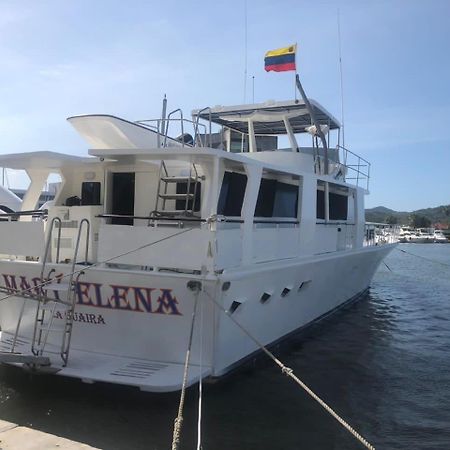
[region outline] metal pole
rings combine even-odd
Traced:
[[[303,100],[312,120],[312,121],[316,128],[316,131],[321,140],[324,150],[324,161],[325,165],[324,170],[325,175],[328,175],[329,171],[328,148],[325,136],[317,120],[313,109],[300,82],[299,76],[297,73],[296,78],[296,84],[298,89],[302,96]]]
[[[248,55],[248,27],[247,6],[247,0],[245,0],[244,5],[244,43],[245,47],[244,52],[244,105],[246,102],[247,79]]]
[[[341,117],[342,139],[342,146],[345,147],[345,137],[344,114],[344,96],[343,79],[342,60],[341,43],[341,39],[340,16],[340,11],[338,8],[337,15],[338,34],[339,54],[339,66],[340,78],[341,100]]]
[[[254,105],[255,101],[255,76],[252,76],[252,102]]]
[[[166,124],[165,118],[166,120],[167,101],[166,94],[164,95],[162,111],[161,124],[161,128],[159,132],[162,134],[166,135],[166,128],[165,130]]]

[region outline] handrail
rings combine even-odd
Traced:
[[[150,125],[146,123],[148,121],[146,120],[137,120],[139,121],[135,121],[135,123],[143,126],[157,132],[159,130],[158,126]],[[156,122],[159,122],[159,119],[155,119]]]
[[[165,177],[167,177],[168,173],[166,165],[164,160],[161,160],[161,162],[159,170],[159,177],[157,189],[157,194],[156,199],[155,210],[158,210],[159,199],[159,195],[162,178],[162,171],[164,170]],[[166,195],[167,191],[167,184],[166,182],[164,189],[164,192]],[[165,199],[163,199],[163,209],[165,205]]]
[[[202,222],[206,222],[208,220],[194,217],[177,216],[179,217],[173,216],[166,216],[160,215],[159,217],[150,215],[148,216],[123,215],[120,214],[102,214],[94,216],[101,219],[116,218],[124,218],[140,220],[149,220],[156,221],[160,220],[165,221],[179,221]]]
[[[181,129],[182,143],[182,147],[184,147],[184,128],[183,124],[184,124],[183,114],[182,110],[179,108],[174,110],[169,113],[166,120],[167,120],[166,128],[164,131],[165,138],[164,139],[164,143],[163,147],[166,147],[167,140],[168,134],[169,126],[171,119],[170,120],[171,115],[177,112],[181,113],[180,114]]]
[[[196,144],[197,143],[198,131],[199,122],[201,113],[205,111],[209,111],[209,145],[211,148],[212,140],[212,135],[211,137],[212,131],[212,123],[211,108],[209,107],[205,107],[197,112],[196,117],[194,133],[194,144]],[[205,127],[205,136],[206,134],[206,125]],[[201,141],[200,139],[200,144],[204,144]]]
[[[361,182],[365,181],[365,187],[368,191],[369,186],[370,174],[370,162],[353,152],[342,146],[338,144],[335,148],[339,151],[340,149],[343,153],[343,160],[341,164],[347,169],[352,171],[353,177],[349,177],[345,172],[344,176],[344,180],[356,180],[356,186],[359,186],[361,179]],[[349,164],[348,160],[350,154],[355,160],[356,158],[356,163]]]
[[[7,213],[0,213],[0,218],[4,217],[28,216],[30,215],[33,216],[46,216],[48,213],[48,209],[43,209],[45,210],[34,210],[18,211]]]
[[[49,227],[44,255],[43,257],[41,273],[41,280],[43,280],[45,268],[48,260],[49,251],[51,246],[53,230],[56,222],[59,224],[58,229],[58,233],[56,251],[56,263],[60,262],[59,261],[60,246],[61,236],[61,226],[62,220],[58,217],[54,217],[51,221]]]
[[[125,218],[141,220],[166,221],[177,221],[196,222],[207,223],[211,221],[208,217],[208,219],[193,217],[177,216],[179,217],[169,216],[138,216],[132,215],[110,214],[99,214],[94,217],[102,219],[115,218]],[[254,218],[252,223],[261,224],[267,223],[268,224],[274,223],[277,224],[300,224],[299,220],[293,219],[295,220],[287,219],[276,220],[268,219],[269,220]],[[218,222],[235,223],[243,223],[246,222],[242,219],[238,219],[228,218],[224,216],[219,219]]]
[[[205,124],[200,123],[196,120],[191,120],[184,117],[181,109],[177,109],[172,111],[166,119],[164,119],[164,122],[167,122],[166,127],[164,131],[164,144],[168,139],[176,141],[176,139],[168,136],[168,130],[170,122],[180,122],[181,124],[182,134],[184,134],[184,129],[186,128],[186,124],[191,124],[198,133],[198,128],[202,127],[206,136],[207,132],[207,128]],[[158,133],[158,139],[163,134],[158,132],[161,119],[148,119],[135,121],[134,123],[141,125],[153,131]],[[172,113],[180,111],[181,115],[181,118],[171,118],[169,117]],[[194,146],[184,142],[181,142],[183,146]],[[157,126],[151,125],[148,123],[154,123],[158,124]],[[211,134],[211,123],[210,125],[210,136]],[[212,142],[210,137],[210,144]],[[195,143],[195,137],[194,140]]]
[[[342,225],[349,226],[355,226],[358,224],[354,223],[350,223],[341,221],[331,221],[327,222],[323,221],[323,222],[316,221],[316,225],[337,226],[344,226]]]
[[[187,182],[186,191],[185,209],[185,213],[187,213],[189,204],[191,189],[190,190],[191,185],[191,181],[193,178],[192,174],[194,169],[195,175],[194,190],[192,200],[192,213],[195,213],[196,199],[197,187],[199,182],[199,178],[198,171],[194,163],[192,162],[191,161],[190,168],[189,177]]]
[[[86,232],[86,238],[85,257],[85,261],[83,262],[87,263],[88,261],[89,240],[90,232],[90,223],[88,219],[84,218],[80,221],[78,229],[77,239],[74,252],[74,256],[72,264],[72,269],[74,270],[78,253],[79,246],[82,232],[83,224],[86,224],[87,229]]]

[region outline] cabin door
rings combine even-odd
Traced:
[[[113,173],[112,186],[112,204],[111,213],[113,214],[134,216],[135,186],[135,172],[128,173],[122,172],[124,173]],[[113,218],[111,222],[112,224],[125,225],[133,225],[133,218],[119,217],[121,218]]]

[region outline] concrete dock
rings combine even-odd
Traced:
[[[95,449],[94,447],[57,436],[19,425],[6,421],[0,420],[0,450],[39,450],[56,449],[60,450],[89,449]]]

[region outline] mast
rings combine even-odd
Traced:
[[[166,119],[167,102],[166,93],[164,96],[162,109],[161,124],[161,128],[160,133],[165,135],[166,133]]]
[[[345,147],[345,137],[344,114],[344,96],[343,77],[342,62],[341,39],[340,15],[340,10],[338,8],[337,17],[338,32],[339,54],[339,67],[340,77],[341,99],[341,119],[342,141],[342,146]]]
[[[301,84],[298,73],[296,76],[296,84],[299,91],[302,97],[306,107],[309,113],[316,130],[317,135],[320,137],[324,151],[324,164],[325,166],[324,171],[325,175],[328,175],[329,171],[328,148],[325,136],[317,120],[313,109],[311,105]]]

